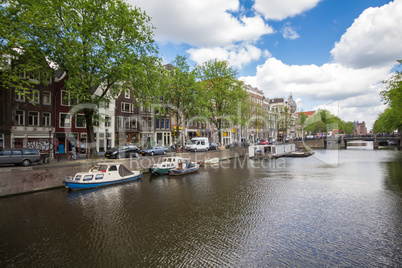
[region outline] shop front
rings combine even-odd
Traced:
[[[73,146],[77,145],[79,149],[80,154],[87,154],[88,152],[88,146],[87,133],[69,132],[60,132],[55,134],[55,153],[58,154],[67,154],[72,151]]]
[[[54,128],[48,127],[32,127],[18,126],[14,126],[11,130],[11,148],[30,148],[37,149],[41,152],[45,153],[54,150]],[[4,138],[3,141],[4,144]]]

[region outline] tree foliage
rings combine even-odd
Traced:
[[[185,121],[199,114],[198,108],[199,104],[198,86],[194,72],[190,71],[190,67],[187,63],[186,57],[177,55],[172,65],[167,67],[163,81],[163,91],[161,95],[165,109],[165,114],[166,114],[175,118],[176,125],[176,129],[172,138],[176,141],[179,136],[179,129]]]
[[[396,71],[394,75],[388,80],[383,82],[387,86],[386,90],[382,91],[380,94],[385,103],[389,107],[382,113],[381,113],[375,122],[373,128],[374,133],[385,132],[391,133],[395,130],[399,130],[400,133],[402,129],[402,74],[400,71]],[[401,64],[402,60],[397,61]]]
[[[325,133],[333,130],[334,129],[342,130],[346,134],[352,134],[354,130],[353,122],[346,122],[336,116],[332,114],[326,109],[319,109],[315,114],[307,119],[304,124],[304,130],[308,131],[312,133]]]
[[[220,134],[224,128],[227,128],[233,125],[238,107],[238,103],[247,100],[247,94],[243,87],[241,82],[237,78],[238,72],[226,61],[214,59],[206,62],[201,65],[197,66],[195,70],[200,84],[200,92],[199,97],[204,99],[202,112],[217,129],[219,134],[219,141],[222,142]]]
[[[43,59],[56,64],[58,68],[66,72],[69,78],[66,83],[66,88],[72,96],[76,96],[80,103],[88,103],[97,104],[108,100],[105,96],[110,91],[121,91],[121,81],[143,81],[149,78],[148,66],[155,65],[157,52],[152,33],[153,28],[147,15],[138,8],[132,8],[122,0],[109,1],[105,0],[69,1],[47,0],[10,0],[5,2],[1,10],[2,14],[1,26],[11,24],[2,33],[6,34],[1,39],[2,48],[9,52],[14,48],[18,48],[29,55],[34,55],[33,59],[25,62],[25,67],[36,68],[40,59],[43,68]],[[92,121],[95,111],[86,107],[85,112],[89,143],[93,141],[93,130]],[[99,96],[93,96],[93,88],[101,84],[103,91]],[[141,86],[136,89],[141,91]],[[91,150],[92,155],[96,152]]]

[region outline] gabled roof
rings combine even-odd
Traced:
[[[316,111],[303,111],[304,114],[308,117],[313,115],[315,112]],[[303,112],[297,112],[296,114],[299,115]]]

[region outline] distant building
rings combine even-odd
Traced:
[[[300,124],[299,120],[296,120],[296,138],[300,138],[305,137],[307,133],[305,132],[303,128]],[[300,114],[303,113],[305,114],[307,118],[312,117],[315,113],[315,111],[302,111],[304,112],[299,112],[295,113],[296,118],[299,118]]]
[[[364,121],[360,123],[358,121],[354,121],[354,128],[355,126],[354,133],[356,135],[367,135],[367,130],[366,125]]]

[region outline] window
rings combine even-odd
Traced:
[[[23,154],[26,155],[35,155],[39,154],[38,150],[34,149],[25,149],[24,151],[23,149]]]
[[[121,129],[119,130],[123,129],[123,117],[122,116],[118,116],[117,119],[117,129]]]
[[[18,125],[24,125],[24,120],[25,122],[24,116],[25,112],[23,111],[16,111],[15,114],[15,124]]]
[[[130,128],[130,118],[129,117],[125,117],[124,120],[124,130],[129,130]]]
[[[86,120],[85,115],[79,114],[77,114],[76,117],[76,127],[79,128],[85,128],[86,126]]]
[[[11,150],[4,150],[0,153],[3,155],[11,155]]]
[[[129,99],[130,97],[130,91],[131,90],[127,89],[125,91],[125,98]]]
[[[61,93],[61,104],[64,106],[72,106],[77,104],[78,102],[77,98],[72,98],[71,93],[64,90],[62,90]]]
[[[42,93],[42,100],[43,104],[50,105],[51,103],[51,92],[45,91],[43,92]]]
[[[0,136],[0,149],[3,148],[4,148],[4,133],[1,133]]]
[[[29,102],[32,103],[39,104],[39,92],[36,90],[31,90],[29,93]]]
[[[69,93],[63,90],[61,92],[61,104],[65,106],[69,106]]]
[[[131,117],[131,129],[133,130],[137,128],[137,119],[135,117]]]
[[[165,119],[165,125],[166,129],[170,129],[170,121],[169,123],[170,120],[169,119]]]
[[[75,180],[78,181],[81,179],[82,175],[76,175]]]
[[[12,154],[15,155],[22,155],[22,150],[13,150]]]
[[[71,127],[71,118],[70,114],[60,113],[60,126],[61,128],[65,128],[66,126],[66,128]]]
[[[159,119],[155,119],[155,128],[158,129],[159,129]]]
[[[16,90],[15,93],[15,100],[19,102],[25,102],[25,98],[24,91],[22,91]]]
[[[110,166],[109,171],[117,171],[117,166],[113,165],[114,166]]]
[[[28,112],[28,125],[33,126],[39,126],[39,112],[30,112],[32,111]]]
[[[93,175],[85,175],[83,179],[83,181],[91,181],[93,177]]]
[[[148,127],[151,128],[152,128],[152,118],[148,118]]]
[[[111,117],[107,116],[105,118],[105,127],[111,127]]]
[[[95,176],[95,180],[98,180],[103,179],[104,175],[105,174],[98,174]]]
[[[134,105],[130,103],[121,103],[121,111],[123,112],[132,113],[134,110]]]
[[[163,119],[161,119],[160,122],[160,128],[163,129],[164,129],[164,124],[165,120]]]

